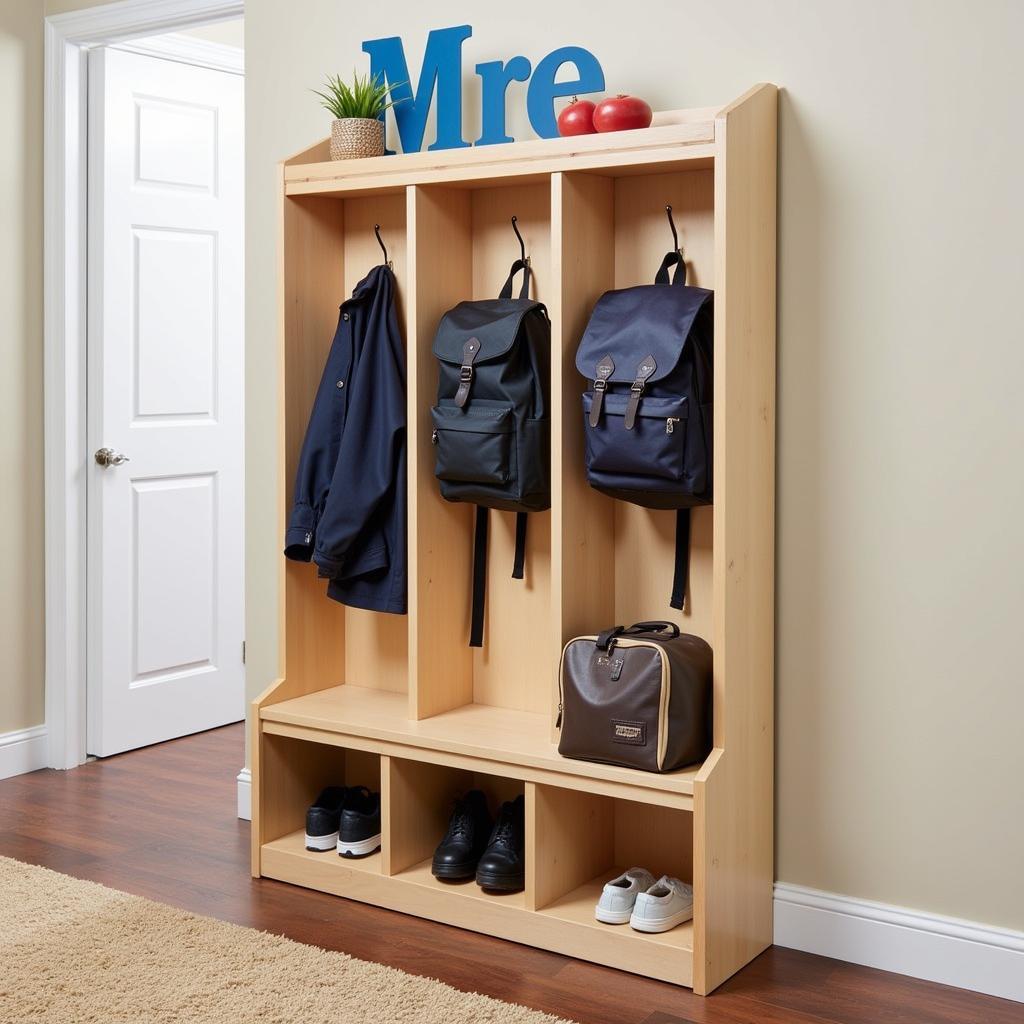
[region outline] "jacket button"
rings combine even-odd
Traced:
[[[345,380],[339,380],[336,382],[336,386],[339,390],[340,389],[344,388],[345,384]]]
[[[347,313],[343,313],[343,320],[347,322],[350,318],[350,314],[346,312]]]

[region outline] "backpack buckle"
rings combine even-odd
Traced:
[[[635,420],[642,394],[646,385],[646,381],[657,371],[657,364],[653,355],[649,354],[641,362],[637,368],[635,378],[630,388],[630,396],[628,400],[624,420],[624,426],[626,430],[632,430],[635,424]]]
[[[608,379],[614,371],[614,363],[610,355],[606,355],[597,364],[593,387],[595,393],[591,408],[589,423],[592,428],[596,428],[600,421],[605,392],[608,386]]]
[[[462,409],[468,400],[472,381],[474,375],[472,363],[479,353],[481,346],[479,339],[475,336],[469,338],[463,346],[463,362],[460,368],[459,383],[455,397],[455,406]]]

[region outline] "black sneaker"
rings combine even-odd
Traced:
[[[482,888],[510,892],[522,890],[525,884],[524,844],[525,822],[525,799],[521,794],[514,801],[503,803],[486,849],[477,866],[476,881]]]
[[[308,809],[306,814],[305,845],[307,850],[321,852],[335,849],[339,836],[339,823],[346,792],[345,787],[328,787],[323,790],[312,805]]]
[[[340,856],[350,858],[362,857],[371,854],[381,846],[381,826],[380,793],[371,793],[365,786],[349,788],[346,792],[345,802],[340,817],[337,850]]]
[[[449,821],[447,832],[433,855],[432,872],[435,877],[441,879],[473,878],[479,861],[487,845],[492,828],[492,821],[484,794],[478,790],[472,790],[456,803]]]

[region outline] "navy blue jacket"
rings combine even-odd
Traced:
[[[407,602],[406,497],[406,423],[405,358],[394,305],[395,277],[385,265],[373,268],[340,308],[339,322],[309,420],[297,470],[293,505],[286,530],[285,555],[293,560],[316,562],[320,576],[328,578],[328,596],[347,605],[377,611],[405,613]]]

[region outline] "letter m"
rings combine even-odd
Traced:
[[[427,148],[435,150],[465,147],[469,145],[462,137],[462,43],[473,34],[470,25],[433,30],[429,33],[417,89],[414,95],[401,38],[393,37],[365,41],[361,49],[369,54],[371,63],[370,73],[393,86],[391,97],[395,102],[394,111],[403,152],[416,152],[421,149],[429,109],[436,89],[437,97],[436,122],[436,141]]]

